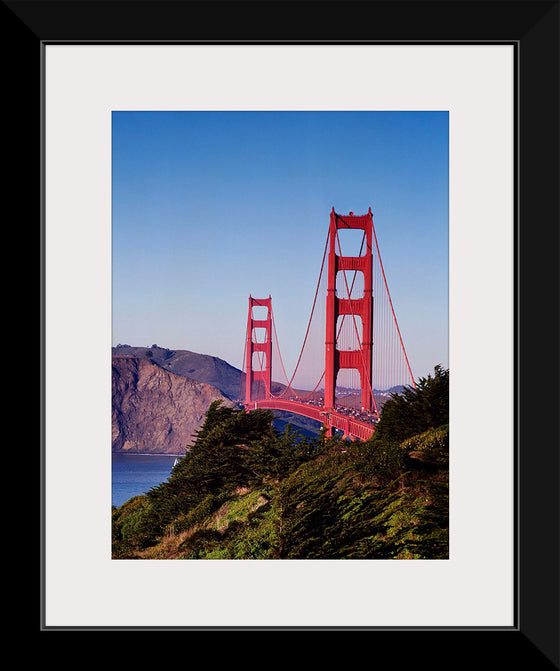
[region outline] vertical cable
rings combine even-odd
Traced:
[[[394,310],[388,287],[386,278],[380,253],[375,230],[375,227],[372,225],[373,234],[381,271],[383,278],[386,292],[397,331],[400,343],[402,349],[413,386],[416,388],[416,386],[404,345]]]

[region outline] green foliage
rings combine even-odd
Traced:
[[[385,404],[376,434],[368,441],[351,443],[322,434],[315,439],[304,438],[289,426],[282,434],[274,430],[272,413],[262,409],[249,413],[214,401],[194,442],[167,481],[113,511],[113,558],[251,559],[348,559],[371,558],[387,559],[446,558],[448,554],[448,373],[436,366],[434,376],[419,380],[416,389],[406,389]]]
[[[180,546],[182,556],[187,559],[258,559],[277,558],[278,534],[278,515],[271,505],[268,497],[261,491],[255,490],[230,499],[213,514],[206,518],[200,526],[193,527],[192,532],[186,535]]]
[[[321,458],[305,465],[281,485],[280,498],[283,510],[282,525],[282,558],[310,558],[349,559],[368,558],[386,559],[397,558],[446,558],[448,550],[448,496],[447,473],[444,469],[436,475],[428,471],[409,471],[404,469],[406,452],[401,446],[381,445],[377,454],[371,446],[358,446],[337,459]]]
[[[113,543],[118,545],[120,540],[124,546],[142,548],[154,543],[157,538],[157,525],[158,515],[146,496],[135,496],[113,512],[112,537]]]
[[[193,446],[175,468],[169,480],[150,490],[147,495],[157,507],[161,518],[161,524],[165,525],[180,514],[185,514],[201,503],[206,497],[219,494],[227,494],[241,486],[245,486],[255,477],[248,459],[251,445],[258,441],[271,441],[275,435],[272,426],[273,415],[269,411],[259,410],[250,413],[223,406],[220,400],[211,404],[204,423],[197,435]]]
[[[320,441],[300,436],[289,424],[282,435],[268,435],[254,444],[247,456],[247,464],[256,480],[269,478],[276,479],[285,478],[302,464],[316,457],[326,449],[326,445]]]
[[[220,494],[209,494],[199,503],[186,513],[181,513],[173,522],[173,528],[175,533],[179,533],[204,523],[207,518],[211,516],[214,512],[218,510],[223,503],[228,500],[228,496],[225,492]]]
[[[392,442],[388,440],[380,438],[375,440],[370,440],[363,443],[356,449],[356,461],[355,466],[358,471],[365,479],[373,481],[379,485],[388,483],[392,481],[400,475],[405,465],[405,454],[399,443]]]
[[[429,375],[418,380],[416,387],[406,387],[401,394],[392,394],[392,398],[384,404],[379,422],[376,428],[375,436],[379,439],[383,438],[399,442],[429,429],[438,427],[448,423],[449,411],[449,372],[438,365],[434,369],[434,376]]]
[[[449,428],[447,424],[435,429],[431,429],[423,433],[412,437],[406,440],[402,443],[401,448],[405,456],[406,463],[410,463],[410,459],[406,460],[406,457],[418,459],[426,464],[430,464],[435,468],[448,468],[449,456]]]

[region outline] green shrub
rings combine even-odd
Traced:
[[[434,375],[420,378],[417,383],[416,387],[405,387],[400,394],[392,394],[392,398],[383,405],[380,420],[376,427],[375,437],[399,442],[432,428],[436,428],[449,422],[449,372],[438,365],[434,369]]]
[[[146,547],[155,541],[159,534],[158,515],[156,510],[146,496],[137,496],[128,501],[113,513],[113,541],[123,541],[126,546],[139,548]]]

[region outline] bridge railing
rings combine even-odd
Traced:
[[[330,428],[334,428],[342,431],[346,437],[347,436],[366,440],[372,436],[375,430],[375,424],[358,420],[336,411],[328,411],[323,408],[303,402],[278,399],[265,399],[252,402],[245,405],[247,410],[253,410],[257,408],[282,410],[302,415],[319,422]]]

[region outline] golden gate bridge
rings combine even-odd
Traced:
[[[407,386],[416,386],[394,310],[381,257],[371,209],[365,215],[340,215],[333,207],[311,311],[303,341],[292,376],[288,378],[280,351],[272,306],[272,298],[255,298],[250,295],[243,367],[241,398],[246,411],[263,408],[295,413],[322,423],[330,436],[335,428],[348,438],[365,440],[373,434],[383,404],[394,390]],[[282,371],[283,381],[272,379],[272,368]],[[319,340],[325,347],[317,350]],[[349,231],[353,236],[346,240]]]

